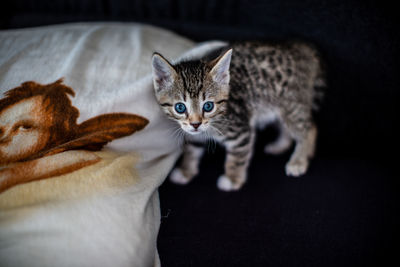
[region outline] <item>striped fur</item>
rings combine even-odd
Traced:
[[[228,191],[240,189],[246,181],[248,167],[252,154],[256,128],[264,126],[274,121],[279,122],[281,134],[275,143],[269,145],[264,149],[268,153],[278,154],[289,148],[293,140],[296,144],[294,151],[286,167],[286,174],[290,176],[300,176],[306,172],[310,159],[314,152],[317,130],[312,118],[312,109],[316,107],[316,100],[320,95],[316,89],[325,85],[318,52],[310,46],[302,43],[273,44],[254,42],[243,42],[231,44],[232,50],[227,50],[214,60],[191,60],[172,65],[158,53],[153,56],[153,73],[156,96],[163,110],[171,119],[175,120],[188,135],[186,135],[188,141],[181,166],[172,173],[171,180],[180,183],[188,183],[198,172],[198,163],[202,154],[197,145],[195,150],[192,143],[204,142],[207,138],[213,138],[225,146],[227,154],[225,165],[225,174],[218,179],[218,188]],[[178,114],[174,109],[174,105],[179,102],[184,103],[188,110],[183,114]],[[205,112],[201,109],[206,101],[212,101],[215,106],[212,112]],[[198,129],[194,129],[195,123],[201,123]]]

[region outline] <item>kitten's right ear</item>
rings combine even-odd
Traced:
[[[152,65],[153,81],[156,92],[160,92],[160,91],[173,85],[173,83],[177,76],[177,74],[174,68],[173,67],[162,55],[158,53],[154,53],[152,57]]]

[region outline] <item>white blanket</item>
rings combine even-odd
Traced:
[[[59,185],[58,191],[53,191],[52,184],[41,181],[12,188],[14,196],[24,196],[23,192],[35,183],[39,195],[56,195],[55,199],[42,204],[37,200],[18,200],[19,205],[0,206],[0,266],[160,266],[156,244],[160,220],[160,214],[157,188],[164,180],[180,153],[180,148],[171,135],[175,126],[162,115],[154,98],[151,77],[151,54],[156,51],[173,60],[182,57],[199,56],[224,44],[220,42],[206,43],[195,48],[193,42],[170,32],[152,27],[135,24],[109,23],[80,23],[0,32],[0,94],[18,86],[23,82],[32,80],[44,84],[51,83],[64,76],[64,83],[74,89],[76,94],[71,103],[80,110],[79,122],[104,113],[127,112],[141,115],[150,121],[145,129],[127,137],[113,141],[106,147],[119,153],[134,152],[138,157],[137,165],[131,167],[140,177],[133,182],[104,194],[96,191],[86,195],[82,193],[77,197],[62,197],[64,187],[66,195],[75,196],[71,192],[82,186],[79,182],[65,187]],[[122,177],[111,177],[116,180]]]

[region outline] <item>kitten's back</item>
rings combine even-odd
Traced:
[[[314,107],[316,98],[321,96],[320,92],[315,89],[318,87],[323,87],[325,83],[324,73],[318,51],[311,45],[301,42],[288,42],[284,43],[262,42],[240,42],[231,44],[233,51],[230,70],[231,80],[231,94],[240,94],[242,98],[246,98],[253,102],[266,102],[272,106],[282,104],[286,102],[301,102]]]

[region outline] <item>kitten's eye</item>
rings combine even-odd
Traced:
[[[186,107],[185,104],[181,103],[177,103],[176,105],[175,103],[175,108],[176,112],[180,113],[181,114],[185,112],[186,111]]]
[[[209,101],[207,102],[203,105],[203,109],[205,112],[209,112],[213,110],[214,104],[213,102]]]

